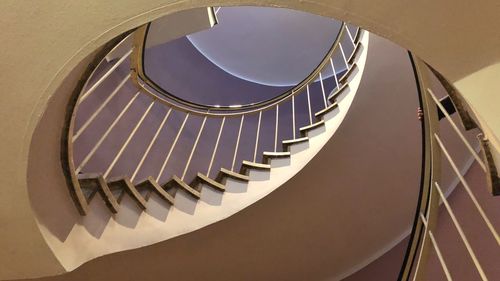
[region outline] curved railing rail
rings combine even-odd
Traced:
[[[173,197],[177,189],[184,190],[195,198],[200,198],[199,184],[203,183],[223,191],[226,177],[248,182],[248,169],[269,169],[268,161],[273,158],[290,157],[289,149],[291,145],[308,141],[307,132],[324,125],[323,116],[337,108],[337,99],[349,88],[348,79],[356,70],[356,59],[361,49],[361,29],[342,23],[342,28],[327,56],[314,72],[291,90],[274,99],[247,107],[227,108],[206,107],[202,110],[174,102],[142,82],[137,66],[141,64],[141,52],[131,46],[143,46],[145,27],[137,29],[131,36],[136,40],[130,47],[124,48],[131,40],[127,36],[109,52],[122,51],[123,55],[114,62],[105,60],[106,52],[101,52],[83,85],[76,90],[73,106],[69,106],[66,138],[63,142],[63,166],[66,172],[70,189],[80,214],[88,214],[88,204],[96,194],[100,195],[112,213],[118,213],[120,200],[127,193],[141,209],[145,209],[149,192],[154,192],[170,204],[174,203]],[[322,75],[329,67],[334,74],[329,78]]]
[[[329,63],[335,53],[340,51],[344,54],[341,41],[346,30],[352,40],[358,40],[359,31],[353,37],[349,30],[344,23],[342,23],[338,34],[327,53],[315,69],[299,83],[290,89],[279,95],[267,100],[246,104],[225,106],[223,105],[213,105],[201,104],[193,102],[180,98],[174,94],[170,93],[161,87],[148,77],[144,70],[144,62],[145,48],[149,29],[151,23],[148,23],[137,30],[134,34],[134,46],[132,54],[133,60],[133,70],[132,75],[138,86],[148,93],[156,98],[163,99],[171,106],[184,111],[202,114],[215,115],[241,115],[251,113],[268,108],[272,107],[289,99],[294,95],[303,91],[309,84],[318,79],[321,72]],[[353,59],[355,57],[349,57],[348,61]]]
[[[496,174],[492,175],[496,169],[492,157],[480,157],[476,150],[450,115],[455,110],[459,111],[464,129],[469,130],[477,126],[468,113],[464,111],[463,103],[457,91],[443,76],[419,59],[411,55],[421,100],[421,110],[419,114],[422,119],[423,133],[423,166],[420,194],[410,240],[398,280],[429,280],[428,272],[430,257],[434,253],[446,280],[453,280],[454,272],[457,268],[450,268],[447,263],[451,255],[442,251],[436,232],[440,226],[439,221],[445,217],[439,215],[440,208],[444,208],[456,231],[460,242],[463,246],[468,256],[460,258],[469,259],[480,280],[494,280],[496,274],[491,271],[492,265],[497,267],[500,256],[496,255],[496,260],[491,260],[491,256],[484,256],[485,245],[480,246],[476,243],[471,243],[470,231],[464,231],[464,226],[456,214],[456,207],[450,203],[442,186],[441,167],[443,158],[458,179],[461,186],[465,191],[479,219],[476,223],[476,227],[485,229],[482,240],[486,241],[490,240],[490,247],[496,248],[499,254],[500,239],[498,232],[499,222],[491,219],[492,214],[487,211],[486,207],[491,208],[495,203],[486,199],[497,194],[498,186],[494,181]],[[487,174],[489,188],[481,190],[473,189],[460,170],[440,132],[440,115],[456,134],[459,139],[478,165]],[[441,83],[453,102],[453,109],[446,108],[443,101],[439,99],[431,88],[430,75],[434,75]],[[483,152],[488,155],[487,142],[481,132],[479,137]],[[443,232],[448,235],[439,239],[448,239],[454,234]],[[485,264],[490,270],[485,270]]]

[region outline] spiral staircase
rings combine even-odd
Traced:
[[[157,243],[198,230],[240,212],[294,179],[331,141],[350,109],[364,76],[371,34],[351,24],[343,23],[330,49],[315,69],[301,82],[280,94],[258,102],[225,105],[196,103],[179,97],[158,85],[146,74],[144,61],[149,30],[155,21],[151,18],[147,24],[137,25],[98,48],[81,62],[68,77],[76,87],[66,88],[62,86],[58,91],[71,94],[68,99],[54,99],[50,105],[65,108],[65,112],[47,110],[40,128],[57,130],[57,125],[44,120],[65,120],[59,146],[63,176],[53,177],[52,169],[46,174],[40,173],[40,166],[30,166],[29,186],[44,178],[49,182],[64,179],[72,200],[66,195],[53,193],[53,206],[43,207],[39,202],[48,202],[39,190],[29,192],[44,245],[52,258],[42,259],[40,265],[21,274],[16,265],[8,266],[0,277],[16,278],[33,277],[75,270],[84,263],[105,255],[131,250],[128,254],[157,247]],[[477,116],[460,91],[439,72],[415,55],[410,54],[421,105],[416,114],[422,123],[422,176],[416,210],[398,280],[428,280],[430,269],[438,268],[446,280],[460,280],[455,259],[447,255],[451,230],[442,231],[442,226],[448,218],[458,236],[457,242],[465,247],[460,256],[476,273],[461,275],[482,280],[495,280],[499,244],[497,215],[492,211],[497,206],[500,184],[493,141],[485,136],[490,134],[489,124]],[[202,8],[192,10],[203,18],[203,28],[186,26],[184,31],[175,30],[166,41],[217,25],[217,8]],[[470,165],[475,165],[487,175],[482,191],[464,175]],[[470,209],[455,205],[450,197],[456,185],[463,187]],[[470,157],[464,169],[454,155],[457,142]],[[463,223],[463,211],[478,213],[474,224]],[[159,13],[154,19],[172,24],[172,15],[161,18]],[[480,133],[477,144],[470,137],[468,131]],[[34,247],[34,256],[42,255],[43,247]],[[54,215],[54,205],[67,214]],[[437,94],[436,85],[445,89],[444,94]],[[445,139],[449,137],[447,129],[453,134],[451,145]],[[451,188],[446,187],[449,178],[455,181]],[[370,261],[384,256],[378,253]],[[480,234],[483,242],[474,241]],[[21,251],[12,256],[23,255]]]
[[[364,68],[369,34],[357,28],[342,23],[338,34],[328,52],[318,65],[302,82],[281,94],[261,102],[239,105],[193,105],[165,91],[151,81],[144,73],[142,60],[150,26],[145,26],[108,46],[89,68],[90,75],[83,82],[68,110],[67,137],[64,144],[64,168],[75,204],[83,218],[81,231],[74,229],[63,242],[55,241],[55,247],[65,255],[81,257],[73,261],[67,260],[67,266],[72,268],[91,258],[116,251],[143,246],[183,234],[225,218],[252,204],[284,184],[304,167],[332,137],[346,115],[356,93]],[[87,250],[78,249],[78,254],[71,254],[73,246],[88,244]],[[124,248],[119,238],[129,236],[133,242]],[[88,232],[94,225],[107,224],[103,229]]]

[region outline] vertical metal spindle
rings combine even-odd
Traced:
[[[321,87],[323,96],[324,103],[325,109],[327,106],[327,102],[326,93],[325,91],[322,75],[320,71],[319,75]]]
[[[262,114],[262,110],[261,112],[260,110],[259,115],[257,129],[256,138],[255,147],[254,149],[253,162],[256,162],[256,158],[258,149],[259,141],[260,130]]]
[[[185,168],[181,177],[181,180],[184,180],[186,174],[190,165],[192,158],[197,146],[201,135],[204,129],[205,124],[207,119],[207,116],[205,116],[203,120],[202,124],[199,131],[192,149],[187,162]]]
[[[75,171],[75,174],[78,174],[88,162],[95,153],[100,146],[109,134],[111,131],[120,120],[140,94],[140,92],[137,92],[124,108],[122,110],[105,132],[103,135],[96,144],[87,155]]]
[[[138,129],[142,124],[148,114],[155,103],[154,99],[148,107],[141,117],[137,124],[135,126],[123,145],[122,146],[119,151],[116,155],[112,162],[108,167],[103,176],[105,178],[107,178],[117,162],[136,133]]]
[[[224,126],[226,118],[225,115],[222,120],[221,124],[217,138],[213,153],[212,154],[208,169],[206,175],[208,178],[210,175],[210,174],[213,164],[218,147],[221,136]]]
[[[353,44],[354,46],[355,44],[354,39],[348,27],[346,26],[348,25],[344,25],[344,27],[347,31],[348,35],[350,39]]]
[[[234,168],[236,159],[239,146],[241,136],[242,126],[243,128],[244,119],[245,115],[242,115],[241,118],[238,134],[237,140],[234,153],[231,167],[231,171],[234,171]]]
[[[292,125],[293,135],[293,139],[296,139],[296,129],[295,112],[295,96],[296,95],[292,94]]]
[[[346,56],[341,43],[339,43],[339,47],[341,51],[342,56],[346,66],[346,70],[350,69],[349,68],[349,64],[348,64]]]
[[[142,166],[151,149],[159,135],[161,130],[163,129],[164,125],[168,119],[169,116],[173,108],[169,108],[168,112],[165,115],[161,123],[155,133],[148,146],[136,168],[132,176],[131,177],[131,182],[134,182],[136,175],[137,177],[138,172]]]
[[[100,105],[84,123],[73,136],[72,140],[74,143],[85,130],[94,120],[104,108],[110,101],[121,89],[123,87],[130,77],[130,73],[129,75],[127,75],[113,91]]]
[[[332,68],[333,74],[334,79],[335,79],[336,87],[338,90],[339,86],[340,88],[338,79],[337,75],[333,61],[332,57],[331,59],[330,57],[330,63]]]
[[[118,61],[96,82],[92,85],[90,89],[89,89],[83,94],[81,96],[78,102],[80,103],[82,102],[92,94],[98,86],[102,84],[106,79],[108,77],[129,57],[133,50],[131,49]]]
[[[165,160],[156,178],[156,180],[158,183],[160,179],[169,160],[172,153],[181,134],[183,130],[187,120],[190,115],[191,114],[187,113],[179,130],[172,144]]]
[[[276,105],[276,116],[275,133],[275,137],[274,148],[274,152],[277,152],[278,133],[279,116],[279,105],[280,104]]]
[[[307,91],[308,107],[309,115],[309,119],[311,125],[312,123],[312,112],[311,107],[310,94],[309,83],[306,87]]]

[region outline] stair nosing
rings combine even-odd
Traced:
[[[128,194],[138,205],[141,209],[145,210],[147,202],[146,201],[138,191],[136,187],[130,180],[127,175],[122,177],[115,177],[108,180],[108,185],[112,185],[121,181],[123,181],[126,186],[123,191],[124,192]]]
[[[245,160],[242,163],[243,166],[248,166],[246,167],[256,169],[263,170],[267,170],[271,169],[271,166],[268,164],[253,162]]]
[[[319,118],[320,117],[323,115],[324,115],[334,109],[338,107],[338,103],[336,102],[333,103],[326,108],[316,113],[315,112],[315,117]]]
[[[352,64],[350,68],[343,74],[345,75],[342,75],[338,81],[341,83],[344,83],[351,74],[354,69],[357,68],[357,64],[355,63],[353,64]]]
[[[224,168],[221,168],[219,173],[220,173],[223,175],[218,177],[221,177],[226,176],[231,178],[237,180],[248,182],[250,180],[248,176],[240,174],[241,173],[234,172]]]
[[[182,189],[188,193],[188,194],[197,199],[199,199],[201,196],[200,192],[196,190],[190,186],[188,184],[178,177],[174,175],[171,179],[167,184],[167,185],[173,181],[174,182]]]
[[[153,188],[151,191],[156,193],[170,204],[174,204],[174,198],[167,192],[165,190],[161,185],[157,183],[155,179],[150,176],[135,186],[140,187],[143,185],[149,184],[153,186]]]
[[[314,123],[303,127],[298,130],[302,133],[304,133],[308,131],[312,130],[321,126],[325,124],[324,120],[320,120],[320,121]]]
[[[202,181],[208,185],[221,191],[225,191],[225,187],[223,184],[216,181],[201,173],[197,173],[197,177]]]
[[[350,86],[348,85],[350,84],[346,83],[344,84],[333,93],[330,94],[327,99],[331,102],[333,100],[339,95],[346,89]]]
[[[360,41],[359,41],[355,43],[355,45],[354,49],[349,58],[347,61],[348,63],[352,64],[353,59],[355,59],[356,55],[359,51],[359,49],[360,49],[362,45]]]
[[[309,139],[306,135],[305,137],[297,138],[298,139],[284,140],[283,139],[282,144],[284,148],[284,150],[287,150],[289,147],[290,146],[294,144],[297,144],[309,141]]]

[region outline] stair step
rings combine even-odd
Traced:
[[[135,201],[139,208],[144,209],[142,210],[146,209],[146,201],[138,191],[129,178],[124,176],[125,177],[119,177],[113,178],[108,181],[108,186],[109,186],[111,190],[116,189],[120,189],[121,191],[126,193]]]
[[[302,143],[310,141],[308,137],[301,137],[303,138],[299,138],[290,140],[286,140],[282,141],[282,144],[285,151],[287,151],[289,147],[290,146],[294,144]]]
[[[242,175],[242,174],[231,171],[224,168],[221,168],[219,174],[216,179],[217,181],[221,181],[223,178],[224,177],[228,177],[236,180],[248,182],[251,179],[246,175]]]
[[[223,184],[216,181],[203,174],[199,173],[198,172],[197,177],[195,180],[199,182],[202,182],[216,189],[221,191],[225,191],[225,187]]]
[[[263,152],[263,162],[268,163],[269,163],[270,158],[271,159],[286,158],[291,157],[291,153],[287,151],[285,152]]]
[[[174,198],[159,185],[154,178],[150,176],[148,178],[136,185],[137,190],[144,188],[156,193],[158,196],[171,205],[174,204]]]
[[[299,129],[299,130],[301,133],[301,134],[305,135],[307,132],[317,128],[325,125],[325,124],[324,120],[321,120],[317,122],[307,126],[305,126]]]
[[[357,41],[353,51],[348,60],[348,63],[351,64],[353,63],[354,59],[355,59],[357,54],[361,48],[361,42]]]
[[[164,189],[168,191],[176,189],[175,190],[172,195],[174,197],[177,190],[177,188],[181,188],[187,192],[190,195],[196,199],[199,199],[201,196],[200,192],[194,189],[182,180],[176,176],[174,175],[169,182],[168,182],[164,185]]]
[[[330,105],[326,108],[320,111],[315,114],[315,117],[320,118],[329,112],[338,107],[338,105],[336,102]]]
[[[99,193],[105,204],[111,212],[115,214],[118,213],[119,205],[106,182],[102,176],[98,174],[78,174],[79,182],[82,188],[93,190],[94,194]],[[89,200],[92,198],[88,199]]]
[[[354,37],[354,42],[357,42],[355,43],[359,42],[359,40],[363,31],[362,30],[358,28]]]
[[[91,180],[89,179],[97,180],[97,178],[101,175],[97,173],[85,173],[83,174],[78,174],[77,176],[79,181],[80,180]]]
[[[344,74],[344,75],[340,77],[339,82],[341,83],[345,83],[347,79],[351,75],[355,68],[357,68],[357,64],[353,64]]]
[[[328,100],[331,102],[334,102],[337,97],[342,93],[343,93],[343,91],[349,87],[349,84],[345,83],[347,84],[344,84],[334,92],[333,92],[328,96]]]
[[[257,163],[249,161],[244,160],[242,163],[242,168],[241,166],[240,173],[242,174],[246,174],[250,169],[263,170],[270,170],[271,168],[271,166],[269,164]]]

